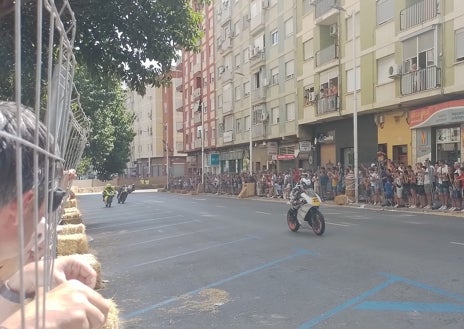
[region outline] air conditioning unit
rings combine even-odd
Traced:
[[[331,26],[330,24],[329,32],[330,36],[335,37],[337,36],[337,24],[332,24]]]
[[[269,0],[263,0],[262,3],[262,8],[265,9],[269,7]]]
[[[257,56],[259,52],[259,47],[253,46],[251,46],[250,49],[250,58],[253,57]]]
[[[218,71],[220,75],[221,74],[225,72],[225,67],[221,65],[221,66],[218,67]]]
[[[401,65],[395,64],[393,65],[391,65],[388,70],[388,76],[393,79],[401,75]]]

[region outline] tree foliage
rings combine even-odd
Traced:
[[[147,85],[159,86],[170,81],[170,72],[172,63],[179,58],[180,50],[197,51],[203,34],[201,26],[203,16],[200,12],[201,4],[208,1],[200,0],[194,1],[197,5],[193,9],[189,0],[76,0],[70,2],[77,24],[77,32],[75,38],[75,52],[78,63],[86,67],[92,75],[99,77],[103,76],[120,79],[131,89],[143,94]],[[4,87],[0,86],[0,93],[11,92],[12,75],[3,74],[13,69],[14,29],[13,0],[0,0],[0,41],[0,58],[3,68],[0,74]],[[22,36],[23,56],[22,61],[26,72],[32,72],[33,64],[35,60],[37,2],[33,0],[22,0]],[[44,32],[42,44],[48,45],[48,34]],[[49,20],[45,17],[43,30],[47,31]],[[60,9],[62,0],[55,0],[56,5]],[[62,18],[64,21],[72,19],[64,14]],[[43,61],[44,67],[47,61]]]
[[[93,79],[85,68],[79,67],[76,72],[75,78],[76,86],[81,93],[80,101],[85,112],[92,122],[92,128],[88,145],[84,151],[81,168],[80,166],[78,173],[82,174],[92,167],[97,173],[97,177],[102,180],[110,180],[114,174],[119,174],[123,173],[130,156],[130,145],[135,135],[132,126],[135,117],[125,110],[125,93],[118,81],[109,79],[101,80]]]

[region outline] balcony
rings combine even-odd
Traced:
[[[229,69],[225,69],[225,71],[220,75],[220,79],[221,79],[223,83],[225,83],[232,79],[232,73]]]
[[[201,88],[197,88],[193,90],[192,95],[192,101],[194,101],[201,96]]]
[[[440,0],[424,0],[415,4],[400,11],[400,27],[401,31],[403,31],[423,23],[424,22],[433,19],[439,15]]]
[[[233,131],[225,131],[223,134],[223,141],[224,143],[228,143],[233,142]]]
[[[423,91],[429,90],[437,88],[441,86],[441,69],[435,66],[430,66],[430,67],[407,73],[401,75],[401,95],[408,95]]]
[[[250,100],[253,102],[257,102],[266,100],[266,91],[264,87],[260,87],[262,88],[257,88],[252,90],[251,95],[252,99]]]
[[[201,148],[202,143],[202,139],[200,138],[196,138],[194,142],[194,147],[195,149],[200,148]]]
[[[317,100],[317,115],[321,115],[329,113],[336,112],[339,110],[339,99],[338,95],[333,95],[329,96],[323,97]]]
[[[252,65],[257,65],[262,63],[265,62],[266,58],[265,54],[265,50],[258,47],[252,47],[250,53],[250,61]]]
[[[259,31],[263,28],[264,28],[265,23],[264,16],[263,12],[253,17],[251,17],[250,24],[250,33],[254,33]]]
[[[184,150],[184,146],[183,142],[176,142],[176,148],[177,152],[183,152]]]
[[[229,5],[227,6],[222,6],[220,13],[220,24],[223,25],[231,19],[231,6]]]
[[[339,7],[338,0],[317,0],[314,2],[315,8],[315,17],[316,21],[326,14],[330,12],[331,11],[337,12],[336,7]]]
[[[321,66],[328,63],[333,60],[338,58],[338,45],[334,44],[317,52],[316,53],[316,66]]]
[[[201,62],[199,62],[193,65],[193,74],[197,74],[201,72]]]
[[[202,112],[200,111],[196,111],[194,114],[194,124],[201,124],[202,116]]]
[[[220,41],[218,46],[218,50],[221,54],[225,54],[227,52],[232,50],[232,46],[231,37],[225,37]]]
[[[178,132],[182,132],[183,130],[183,122],[176,122],[176,131]]]
[[[253,139],[257,139],[266,138],[266,128],[264,124],[265,123],[259,123],[257,124],[252,126],[252,137]]]
[[[184,106],[182,105],[176,108],[176,112],[183,112],[184,108]]]

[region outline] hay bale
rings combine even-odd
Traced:
[[[91,267],[96,271],[97,275],[95,288],[96,290],[100,289],[104,287],[102,280],[101,271],[101,265],[99,261],[97,259],[95,255],[91,254],[86,254],[82,255]]]
[[[343,205],[347,204],[348,200],[346,195],[337,195],[336,197],[335,195],[334,202],[338,205]]]
[[[57,254],[59,255],[84,254],[88,253],[89,249],[87,237],[85,234],[71,234],[67,235],[57,235]]]
[[[59,225],[57,226],[57,230],[58,234],[66,235],[73,234],[84,234],[85,232],[85,225],[81,223],[79,224],[73,224]]]
[[[82,217],[80,212],[77,208],[73,207],[74,208],[65,208],[61,219],[62,219],[61,223],[64,224],[78,224],[82,223]]]
[[[63,208],[65,209],[70,208],[76,208],[77,206],[77,199],[69,199],[71,198],[67,199],[63,204]]]
[[[110,300],[110,306],[108,315],[107,320],[105,324],[102,328],[103,329],[117,329],[120,327],[119,322],[120,324],[119,315],[119,310],[117,307],[116,303],[112,300]]]

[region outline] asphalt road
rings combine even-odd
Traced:
[[[282,202],[244,200],[208,195],[191,196],[166,193],[143,192],[130,194],[126,204],[105,208],[99,195],[80,195],[78,200],[88,234],[92,238],[91,247],[102,265],[103,278],[109,281],[101,293],[117,302],[126,329],[157,328],[196,329],[200,328],[249,329],[273,328],[284,329],[328,328],[405,329],[464,328],[464,218],[396,211],[384,211],[325,205],[320,208],[327,221],[326,233],[320,238],[307,227],[301,227],[298,233],[288,231],[285,218],[287,206]]]

